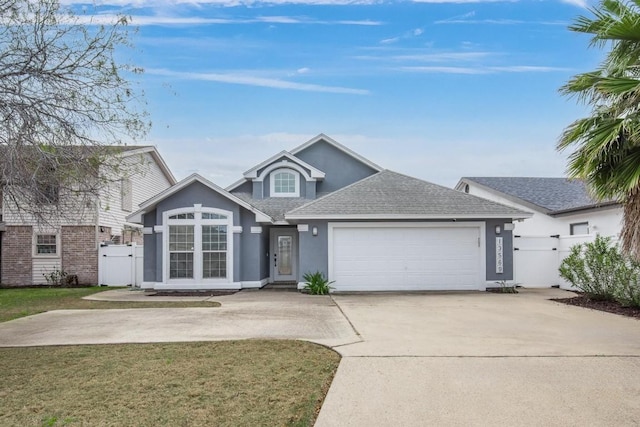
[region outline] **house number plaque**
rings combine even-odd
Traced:
[[[496,237],[496,273],[503,273],[503,237]]]

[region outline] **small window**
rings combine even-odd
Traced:
[[[464,192],[467,193],[469,193],[469,185],[467,184],[465,184],[464,188]]]
[[[183,214],[178,214],[170,216],[169,219],[194,219],[194,213],[181,213]]]
[[[284,170],[277,170],[271,173],[271,197],[299,197],[299,174],[291,170]]]
[[[202,213],[202,219],[227,219],[227,216],[219,214],[212,213],[208,213],[204,212],[206,213]]]
[[[58,253],[57,248],[57,236],[54,234],[40,234],[36,236],[36,255],[55,255]]]
[[[580,223],[576,223],[570,224],[570,235],[588,235],[589,233],[589,226],[588,222],[584,222]]]

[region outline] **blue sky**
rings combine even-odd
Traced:
[[[458,1],[312,0],[263,2],[230,0],[158,1],[105,0],[85,10],[106,20],[114,13],[127,13],[139,30],[132,38],[136,50],[125,53],[146,72],[137,80],[145,93],[153,127],[145,143],[155,144],[179,179],[196,171],[224,187],[241,177],[242,172],[283,149],[290,149],[323,132],[384,167],[451,187],[463,176],[562,176],[566,157],[555,152],[555,144],[564,127],[588,111],[573,100],[561,97],[557,89],[574,74],[595,68],[603,54],[588,47],[588,37],[570,32],[566,26],[579,14],[588,14],[584,1]]]

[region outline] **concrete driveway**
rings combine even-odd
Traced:
[[[579,426],[609,426],[640,425],[640,321],[552,302],[548,298],[570,296],[568,292],[550,289],[524,291],[516,295],[478,293],[337,295],[333,298],[361,335],[362,342],[335,347],[344,356],[315,426],[386,426],[411,425],[510,426],[514,425]]]
[[[255,338],[300,339],[331,346],[349,343],[359,340],[352,328],[330,297],[315,297],[294,292],[258,291],[243,291],[232,295],[211,297],[212,300],[221,302],[222,306],[214,308],[190,308],[79,310],[60,310],[27,317],[0,324],[0,347],[49,345],[200,341],[210,341]],[[157,301],[168,298],[145,296],[141,293],[122,290],[98,294],[93,299],[138,301],[151,298]],[[207,298],[191,298],[201,300]]]

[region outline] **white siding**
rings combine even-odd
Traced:
[[[589,222],[590,235],[600,234],[604,236],[610,236],[617,238],[621,230],[621,223],[623,215],[622,207],[604,208],[588,212],[584,212],[561,216],[553,217],[540,212],[535,211],[528,207],[517,203],[470,184],[469,194],[474,195],[526,211],[533,212],[533,217],[515,223],[514,234],[526,236],[541,236],[558,235],[565,236],[570,234],[570,224],[584,222]]]
[[[58,258],[44,257],[42,258],[34,257],[32,263],[32,269],[33,285],[44,285],[48,284],[43,274],[48,274],[52,272],[57,269],[61,271],[61,258],[57,257]]]
[[[95,206],[91,203],[82,202],[79,200],[74,200],[73,196],[68,194],[60,193],[60,203],[67,205],[62,209],[61,213],[56,211],[56,209],[52,209],[51,225],[95,225],[96,213]],[[38,221],[30,214],[18,210],[12,209],[13,203],[5,197],[2,204],[3,221],[8,225],[38,225]]]
[[[123,160],[123,165],[125,169],[129,168],[133,171],[131,178],[132,186],[131,186],[133,206],[133,211],[138,210],[140,204],[150,198],[172,185],[165,175],[150,153],[130,155]],[[126,221],[126,216],[130,214],[132,211],[122,209],[122,184],[120,180],[115,180],[104,190],[104,194],[101,198],[99,225],[103,226],[110,227],[112,235],[121,235],[123,225]]]

